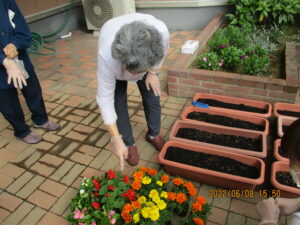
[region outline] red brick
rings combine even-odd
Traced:
[[[266,85],[265,83],[265,89],[267,90],[282,91],[283,91],[283,86],[281,85],[271,84],[267,83]]]
[[[203,93],[209,93],[207,94],[211,93],[211,90],[210,89],[206,89],[198,87],[190,87],[189,90],[190,92],[195,93],[195,94],[200,92]]]
[[[187,90],[189,86],[185,86],[180,84],[168,84],[168,88],[170,89],[183,90]]]
[[[168,77],[167,79],[168,83],[175,83],[176,84],[178,79],[174,77]]]
[[[223,90],[224,89],[224,85],[222,84],[214,83],[202,82],[202,87],[214,89]]]
[[[181,79],[183,78],[179,79],[179,84],[187,85],[191,85],[198,86],[200,85],[200,81],[189,79]]]
[[[217,83],[221,83],[228,84],[237,85],[239,80],[237,79],[239,78],[228,78],[218,77],[214,77],[214,81]]]
[[[257,96],[246,94],[237,94],[236,97],[241,98],[243,98],[252,100],[261,101],[262,96],[261,98],[261,96]]]
[[[232,97],[235,97],[236,95],[236,93],[223,91],[219,90],[212,90],[212,94],[221,95]]]
[[[191,79],[203,81],[212,81],[213,79],[213,75],[209,75],[208,73],[211,72],[213,74],[213,71],[208,71],[210,72],[205,71],[204,73],[204,71],[200,73],[190,73],[189,75],[189,79]]]
[[[5,192],[3,192],[0,196],[0,206],[12,212],[15,211],[16,208],[21,204],[23,200],[12,195]]]
[[[286,86],[284,88],[284,92],[295,94],[298,92],[299,87],[297,86],[298,87]]]
[[[260,82],[251,81],[243,80],[239,80],[239,86],[253,87],[258,88],[264,88],[264,83]]]
[[[58,197],[60,196],[66,191],[67,187],[67,186],[64,185],[48,179],[39,187],[39,189],[50,194]]]
[[[268,92],[270,91],[263,89],[258,89],[254,88],[253,90],[252,88],[251,94],[262,96],[268,96]]]
[[[236,93],[246,93],[246,95],[249,91],[249,88],[236,86],[225,86],[225,91],[228,91]]]
[[[293,94],[281,92],[270,91],[269,93],[269,97],[271,97],[281,99],[286,99],[295,100],[296,96],[296,94]]]
[[[182,72],[168,71],[168,77],[183,78],[188,78],[188,73]]]
[[[168,89],[168,95],[175,96],[179,96],[177,94],[177,90],[172,90]]]
[[[36,190],[29,196],[27,200],[32,203],[38,206],[47,210],[48,209],[56,202],[57,198],[50,195],[46,193],[39,190]]]

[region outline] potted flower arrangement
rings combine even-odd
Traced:
[[[120,218],[120,214],[121,210],[128,198],[134,198],[135,196],[134,192],[130,188],[130,181],[129,176],[123,175],[119,172],[109,170],[107,173],[103,174],[101,178],[97,177],[88,178],[84,178],[81,183],[80,187],[76,196],[72,199],[71,204],[71,211],[67,219],[71,224],[76,225],[100,225],[122,224]]]
[[[101,177],[84,178],[76,196],[71,200],[71,211],[67,219],[74,225],[119,225],[123,224],[136,225],[169,225],[175,213],[180,216],[188,215],[184,219],[180,220],[180,224],[188,225],[204,225],[210,212],[211,207],[202,196],[198,196],[193,204],[189,216],[188,214],[190,198],[196,196],[197,190],[192,183],[178,177],[172,178],[163,171],[157,171],[152,168],[141,167],[133,173],[132,177],[122,175],[121,173],[110,170]]]

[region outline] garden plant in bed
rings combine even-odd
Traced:
[[[280,0],[269,1],[263,0],[252,1],[236,0],[232,0],[228,2],[235,7],[235,13],[226,15],[229,20],[218,29],[208,43],[208,47],[198,56],[192,66],[201,69],[224,71],[243,74],[263,76],[270,76],[274,78],[280,78],[284,79],[285,70],[284,61],[284,56],[285,42],[292,41],[300,42],[300,21],[295,18],[300,9],[299,1],[291,0],[282,1]]]

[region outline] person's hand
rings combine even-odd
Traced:
[[[291,214],[299,210],[300,202],[300,198],[289,199],[287,198],[276,198],[276,200],[275,200],[280,210],[280,215],[282,216],[286,216]]]
[[[155,95],[156,96],[160,96],[161,94],[160,82],[158,77],[157,75],[150,72],[148,72],[145,82],[147,90],[150,91],[150,86],[152,90]]]
[[[22,86],[27,86],[27,82],[26,82],[24,73],[23,72],[19,67],[13,60],[6,58],[5,58],[3,62],[3,64],[6,69],[8,76],[8,84],[12,84],[10,83],[13,82],[15,88],[19,88],[21,89],[24,87]]]
[[[260,223],[261,225],[266,224],[277,224],[279,219],[279,215],[280,211],[278,206],[275,202],[274,198],[270,198],[266,200],[263,200],[255,206],[261,218],[261,222]]]
[[[124,160],[127,159],[128,155],[128,149],[125,145],[122,139],[122,136],[113,136],[111,139],[112,149],[113,153],[118,157],[119,157],[120,163],[120,168],[122,172],[124,169]]]
[[[11,59],[15,58],[18,54],[18,52],[16,46],[10,43],[11,44],[6,45],[6,46],[3,50],[5,54],[7,57],[7,58]]]

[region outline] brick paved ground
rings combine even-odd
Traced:
[[[110,151],[109,136],[103,125],[95,99],[97,83],[96,78],[96,64],[97,38],[77,30],[70,39],[58,41],[54,44],[58,52],[55,57],[46,56],[32,57],[43,89],[43,93],[50,119],[60,122],[61,129],[55,132],[46,133],[40,130],[34,130],[43,136],[44,141],[36,145],[28,145],[14,138],[10,125],[0,116],[0,223],[4,225],[61,225],[68,224],[64,219],[68,213],[68,203],[75,194],[80,181],[85,176],[100,175],[109,168],[118,169],[118,160]],[[172,32],[170,48],[160,74],[161,83],[163,91],[161,99],[162,111],[162,125],[161,134],[167,139],[170,128],[175,120],[178,119],[184,107],[190,104],[191,99],[173,97],[166,94],[167,79],[166,70],[180,54],[180,48],[184,40],[191,39],[200,32],[183,32]],[[208,225],[251,225],[258,224],[258,216],[255,210],[255,205],[260,199],[257,192],[254,198],[250,199],[244,198],[207,198],[213,205],[212,214],[209,218]],[[138,148],[141,152],[141,158],[139,166],[147,166],[158,169],[160,168],[157,158],[157,152],[143,139],[146,132],[146,125],[140,95],[135,83],[131,84],[128,90],[128,102],[132,125]],[[208,190],[216,188],[207,185],[196,183],[200,194],[208,197]],[[31,124],[29,112],[21,97],[28,124]],[[124,172],[130,175],[134,169],[127,165]],[[282,218],[281,224],[286,224],[286,218]]]

